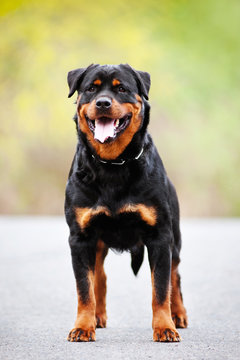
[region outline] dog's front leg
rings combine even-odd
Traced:
[[[171,274],[171,229],[161,228],[157,237],[146,242],[151,270],[152,286],[152,302],[153,318],[152,322],[153,332],[153,340],[157,342],[166,342],[171,341],[176,342],[181,340],[180,336],[177,331],[171,316],[170,300],[171,290],[170,282]]]
[[[69,237],[69,243],[71,248],[72,262],[74,273],[76,280],[77,293],[78,301],[77,316],[74,327],[70,332],[68,336],[68,341],[95,341],[96,315],[95,316],[96,308],[96,304],[94,292],[94,269],[96,253],[96,244],[92,244],[89,239],[84,239],[77,235]]]

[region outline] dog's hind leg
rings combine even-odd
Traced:
[[[172,255],[171,278],[171,308],[172,318],[177,328],[183,328],[187,327],[188,322],[187,317],[186,310],[183,304],[182,294],[181,291],[180,276],[178,270],[178,266],[180,262],[181,240],[181,235],[179,223],[179,206],[176,192],[173,186],[169,181],[170,204],[172,215],[173,244]]]
[[[105,328],[106,326],[107,317],[106,310],[106,293],[107,289],[106,282],[106,276],[103,265],[104,264],[104,260],[108,252],[108,249],[104,243],[100,240],[99,240],[97,244],[96,255],[96,259],[94,277],[94,288],[96,303],[96,323],[98,328]]]
[[[179,227],[179,219],[174,219],[173,224],[173,228],[174,242],[172,256],[171,279],[171,308],[172,318],[177,328],[186,328],[188,324],[187,313],[186,315],[186,310],[183,304],[183,300],[181,290],[181,285],[180,276],[178,270],[178,266],[180,262],[181,239],[181,235]]]
[[[186,328],[188,324],[187,313],[186,315],[186,310],[183,304],[183,300],[181,290],[180,276],[178,272],[178,263],[177,263],[173,260],[172,264],[171,273],[171,308],[172,318],[177,328]]]

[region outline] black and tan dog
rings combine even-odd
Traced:
[[[109,248],[130,251],[132,256],[132,268],[136,275],[143,261],[144,245],[147,247],[152,279],[153,341],[181,341],[176,327],[187,327],[187,316],[182,300],[178,270],[181,237],[179,227],[179,207],[175,190],[167,176],[162,162],[147,130],[150,107],[148,101],[148,93],[150,86],[150,77],[148,73],[135,70],[128,65],[92,65],[88,67],[70,71],[68,75],[69,97],[78,91],[77,112],[74,119],[76,123],[78,138],[77,148],[70,172],[66,192],[65,212],[70,231],[69,243],[71,250],[73,268],[77,285],[78,307],[76,322],[68,337],[68,341],[95,341],[95,327],[106,327],[106,276],[104,272],[103,264]]]

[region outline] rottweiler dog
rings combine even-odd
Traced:
[[[147,130],[149,121],[150,107],[147,99],[150,86],[150,76],[147,72],[137,71],[127,64],[102,66],[93,64],[86,68],[79,69],[68,72],[69,98],[77,91],[77,111],[74,117],[78,139],[76,151],[70,171],[66,189],[65,211],[66,219],[70,229],[69,241],[77,290],[78,304],[76,323],[68,336],[68,341],[95,341],[95,327],[106,328],[106,277],[103,264],[109,248],[121,251],[131,251],[133,273],[137,274],[143,260],[145,245],[148,252],[152,282],[153,340],[157,342],[178,342],[181,338],[175,327],[185,328],[187,324],[187,317],[182,298],[178,269],[181,240],[179,225],[179,207],[176,192],[166,173],[161,159]]]

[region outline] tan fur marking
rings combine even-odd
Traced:
[[[172,317],[177,327],[183,328],[187,327],[188,323],[188,321],[185,307],[184,307],[180,288],[178,270],[178,265],[177,265],[173,263],[172,265],[171,276],[171,289],[172,287],[171,296],[171,307]]]
[[[171,317],[170,300],[170,284],[169,286],[166,298],[163,304],[159,304],[156,294],[154,276],[153,270],[151,275],[152,283],[152,302],[153,318],[152,323],[153,331],[153,341],[178,341],[181,339],[180,336],[176,330],[174,323]]]
[[[113,79],[112,84],[114,86],[120,85],[120,81],[116,79]]]
[[[100,79],[96,79],[93,83],[95,84],[93,85],[99,85],[99,87],[102,83]]]
[[[95,100],[88,104],[83,104],[78,110],[78,120],[79,126],[82,132],[86,134],[88,140],[100,158],[108,160],[113,160],[117,158],[125,149],[132,139],[135,133],[139,130],[141,123],[142,119],[140,115],[142,103],[140,96],[137,103],[125,103],[121,104],[113,99],[110,113],[107,115],[112,118],[117,119],[124,117],[128,113],[132,112],[132,118],[128,126],[124,132],[118,136],[115,140],[110,143],[103,144],[98,141],[94,139],[94,136],[87,123],[85,116],[86,115],[91,119],[96,119],[96,111]]]
[[[76,208],[75,210],[76,220],[80,226],[80,227],[82,230],[87,227],[92,218],[97,215],[102,214],[109,216],[111,215],[109,211],[106,207],[102,206],[99,206],[94,209],[95,208]]]
[[[174,308],[180,308],[182,305],[182,303],[180,291],[178,284],[178,277],[177,268],[172,265],[171,278],[171,285],[172,287],[171,300],[173,306],[174,304]]]
[[[107,292],[106,283],[106,276],[103,265],[104,261],[105,258],[108,252],[108,249],[104,243],[100,240],[99,240],[97,244],[96,259],[95,268],[94,289],[96,301],[96,315],[97,327],[102,327],[100,328],[106,327],[107,316],[106,311],[106,290]]]
[[[147,206],[143,204],[130,204],[123,206],[118,212],[118,213],[131,212],[138,212],[140,215],[143,221],[145,221],[148,225],[153,226],[156,224],[157,218],[157,213],[155,208],[151,206]]]
[[[68,340],[72,342],[77,341],[89,341],[91,338],[91,341],[95,341],[95,336],[96,320],[95,316],[96,304],[94,292],[94,275],[92,271],[89,271],[88,275],[89,289],[89,297],[87,303],[84,303],[81,298],[78,287],[77,289],[78,301],[77,316],[74,327],[70,332],[68,336]]]
[[[170,289],[168,289],[166,299],[164,303],[160,305],[157,299],[155,288],[154,278],[154,274],[152,271],[151,275],[152,285],[152,299],[153,317],[153,321],[152,325],[153,329],[159,327],[167,327],[170,323],[172,327],[173,325],[174,327],[170,314],[171,314],[170,307]]]
[[[79,290],[77,288],[78,300],[78,307],[77,318],[75,324],[75,328],[80,328],[84,330],[88,330],[90,328],[95,329],[95,314],[96,304],[94,292],[94,275],[92,271],[89,271],[88,277],[89,287],[89,299],[87,303],[86,304],[82,302],[81,297],[79,293]]]
[[[138,102],[142,102],[142,98],[137,94],[136,93],[135,98],[136,98]]]

